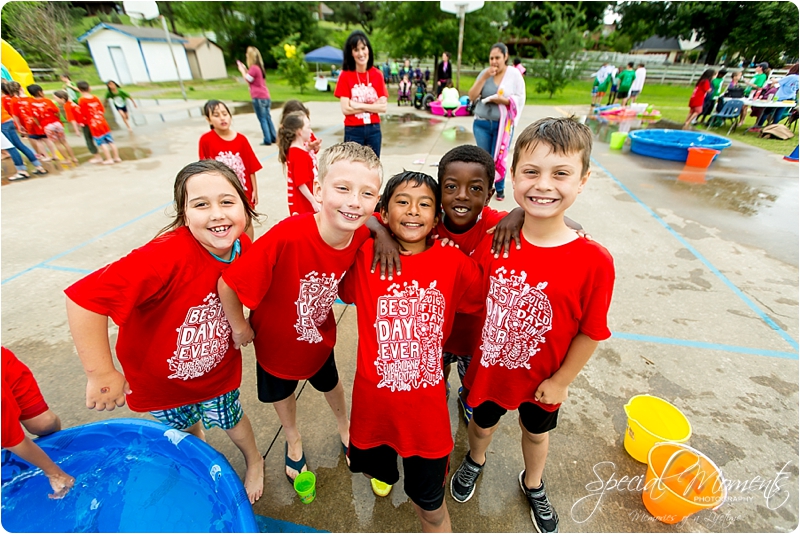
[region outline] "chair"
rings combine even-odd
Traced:
[[[794,107],[787,116],[784,123],[788,127],[790,127],[793,132],[797,132],[798,112],[798,108]]]
[[[728,131],[728,135],[738,127],[738,121],[742,111],[743,106],[743,102],[739,100],[728,100],[725,103],[721,111],[710,116],[708,121],[707,130],[712,127],[723,126],[727,120],[731,120],[731,125]]]

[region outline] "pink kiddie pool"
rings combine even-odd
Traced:
[[[443,116],[447,115],[450,116],[468,116],[469,114],[466,106],[462,105],[454,110],[445,110],[442,106],[441,102],[437,101],[433,101],[430,105],[430,110],[434,115]]]

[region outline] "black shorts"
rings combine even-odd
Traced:
[[[628,98],[630,91],[631,90],[626,90],[624,91],[618,91],[617,96],[619,98]]]
[[[556,428],[557,424],[558,409],[553,412],[549,412],[535,404],[524,402],[518,408],[520,421],[526,430],[532,434],[542,434],[547,432]],[[487,401],[473,408],[473,421],[481,428],[485,429],[493,427],[498,423],[501,417],[507,413],[506,409],[491,401]]]
[[[127,106],[116,106],[115,104],[115,109],[116,107],[117,111],[122,112],[127,114],[128,112]]]
[[[40,134],[28,134],[28,138],[34,140],[40,140],[45,139],[48,137],[46,135]]]
[[[442,505],[444,500],[446,482],[449,470],[449,455],[438,459],[427,459],[417,456],[402,459],[404,472],[404,490],[408,497],[418,506],[424,510],[431,511],[439,509]],[[387,484],[396,484],[400,478],[397,463],[398,454],[392,447],[385,445],[367,449],[359,449],[351,443],[349,447],[348,456],[350,460],[350,471],[354,473],[364,473]]]
[[[294,393],[300,380],[290,380],[277,377],[264,370],[257,362],[257,383],[258,397],[261,402],[270,403],[278,402],[287,398]],[[315,389],[324,393],[331,391],[339,381],[339,377],[334,358],[334,351],[332,350],[329,357],[320,369],[308,380]]]

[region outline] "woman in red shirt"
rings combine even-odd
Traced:
[[[706,69],[703,73],[698,81],[689,101],[689,114],[684,124],[684,128],[687,128],[691,125],[692,121],[702,113],[703,103],[707,94],[711,89],[711,80],[715,75],[715,71],[712,69]]]
[[[338,80],[334,95],[340,98],[341,108],[345,118],[345,142],[352,141],[371,148],[379,158],[382,138],[379,113],[385,113],[387,108],[388,94],[382,73],[373,66],[374,54],[368,38],[362,31],[356,30],[350,34],[343,48],[343,69]]]

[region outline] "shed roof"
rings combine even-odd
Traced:
[[[100,23],[86,32],[78,38],[78,42],[83,42],[96,33],[104,29],[117,32],[140,41],[153,41],[166,42],[166,37],[163,30],[159,28],[143,27],[109,23]],[[186,39],[170,32],[170,38],[174,41],[180,43],[187,43]]]
[[[220,48],[217,44],[206,37],[202,36],[200,37],[188,37],[186,42],[183,46],[188,50],[195,50],[201,46],[206,43],[210,43],[218,48]]]
[[[652,36],[644,41],[635,44],[632,50],[640,50],[644,49],[662,51],[680,51],[681,47],[677,38],[673,37]]]

